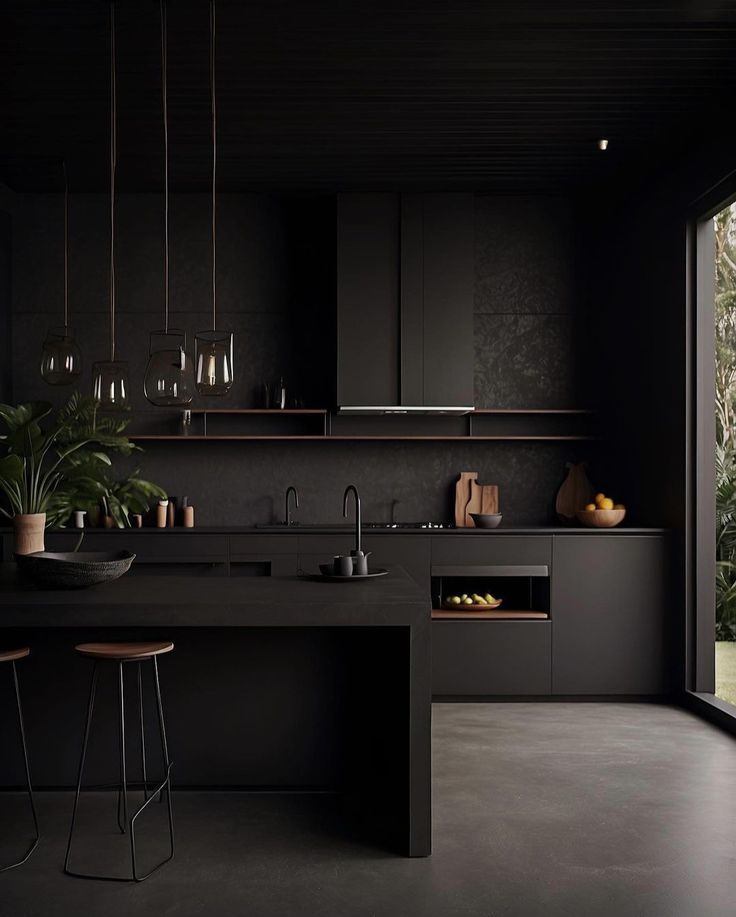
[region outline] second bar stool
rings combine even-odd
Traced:
[[[28,754],[17,671],[15,662],[29,656],[31,650],[27,647],[10,650],[0,650],[0,663],[11,663],[17,711],[20,741],[24,764],[27,790],[35,832],[34,839],[21,859],[8,865],[0,866],[0,872],[12,869],[25,863],[38,845],[40,838],[39,828],[31,780]]]
[[[80,644],[75,649],[79,654],[94,660],[75,798],[64,866],[65,873],[72,876],[120,881],[142,881],[174,857],[174,839],[170,784],[171,763],[169,755],[164,720],[158,671],[157,656],[173,651],[174,644],[170,642],[147,642],[125,643],[104,642]],[[118,667],[118,691],[120,754],[120,780],[118,792],[118,825],[122,833],[129,834],[131,875],[117,876],[78,872],[70,868],[70,863],[75,824],[79,802],[96,693],[99,663],[115,663]],[[131,815],[129,810],[126,755],[124,665],[137,662],[138,709],[144,801]],[[168,811],[169,843],[169,854],[145,874],[138,874],[135,840],[135,820],[158,795],[162,801],[165,792]],[[149,789],[147,779],[142,678],[142,664],[149,660],[152,665],[164,774],[161,782]]]

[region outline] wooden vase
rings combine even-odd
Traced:
[[[557,494],[555,508],[559,521],[568,524],[575,524],[577,512],[583,510],[585,506],[593,501],[595,491],[585,471],[585,463],[569,463],[568,468],[568,473]]]
[[[34,514],[21,514],[13,516],[13,523],[15,544],[14,549],[16,554],[25,555],[45,551],[44,533],[46,520],[46,513],[36,513]]]

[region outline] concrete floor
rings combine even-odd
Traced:
[[[323,917],[440,915],[534,917],[729,917],[736,912],[736,741],[686,712],[664,706],[614,703],[437,705],[434,710],[434,856],[423,860],[400,859],[345,836],[334,797],[180,793],[176,796],[177,858],[142,886],[68,879],[61,871],[70,801],[68,794],[40,794],[43,843],[26,866],[0,876],[0,914],[16,917],[167,915]],[[21,800],[7,795],[0,800],[4,853],[8,833],[18,829]],[[99,794],[89,802],[111,814],[109,795]],[[96,848],[120,841],[111,834],[93,840]]]

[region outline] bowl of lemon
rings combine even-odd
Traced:
[[[597,493],[593,503],[588,504],[581,510],[576,513],[577,518],[584,526],[600,528],[608,528],[617,526],[625,519],[626,509],[623,503],[614,503],[613,499],[602,493]]]

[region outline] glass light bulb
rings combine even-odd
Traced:
[[[194,375],[192,362],[185,350],[185,337],[183,332],[151,332],[151,351],[144,378],[144,393],[148,401],[156,406],[178,406],[190,404],[194,395]]]
[[[225,395],[233,385],[233,333],[212,330],[198,333],[195,337],[195,351],[196,373],[195,382],[197,391],[203,395]]]
[[[51,385],[67,385],[72,383],[80,376],[82,369],[82,362],[81,353],[70,328],[62,326],[55,328],[51,328],[47,334],[42,347],[40,370],[42,380]]]
[[[129,398],[130,390],[127,363],[120,361],[100,361],[93,364],[92,377],[93,396],[102,409],[115,410],[125,409],[129,407]]]

